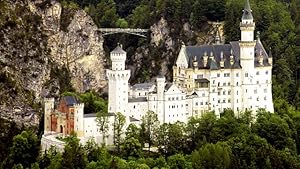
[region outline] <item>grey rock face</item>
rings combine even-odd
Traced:
[[[59,3],[54,3],[48,7],[42,15],[43,17],[43,24],[46,30],[49,35],[48,40],[48,46],[51,50],[50,56],[53,61],[60,66],[66,65],[71,73],[72,84],[76,91],[83,92],[89,89],[93,89],[97,90],[105,87],[107,83],[105,79],[105,68],[106,63],[104,63],[103,38],[97,27],[94,23],[91,17],[86,14],[83,10],[78,10],[72,18],[71,22],[67,28],[67,31],[62,31],[60,25],[62,7]]]

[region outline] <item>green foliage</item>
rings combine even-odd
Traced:
[[[225,143],[217,142],[219,143],[213,144],[209,144],[211,143],[206,144],[199,149],[199,151],[194,151],[191,156],[192,156],[192,160],[193,166],[194,169],[211,168],[220,169],[231,168],[231,156],[232,156],[231,152],[231,148]]]
[[[4,161],[3,164],[4,168],[10,168],[17,164],[19,165],[15,166],[15,167],[20,168],[20,166],[26,167],[24,168],[30,167],[31,164],[35,162],[38,156],[39,152],[39,145],[40,143],[36,135],[31,131],[24,131],[20,134],[16,135],[13,139],[13,143],[9,150],[9,153],[7,157]]]
[[[114,143],[117,147],[117,150],[119,154],[120,152],[120,145],[122,144],[123,140],[122,138],[123,132],[124,131],[123,128],[126,122],[126,118],[122,113],[118,112],[117,112],[115,116],[114,125]]]
[[[79,140],[75,137],[77,136],[70,136],[65,147],[64,151],[62,155],[62,162],[61,160],[62,169],[72,169],[83,168],[86,166],[87,162],[86,155],[83,147],[79,144]]]

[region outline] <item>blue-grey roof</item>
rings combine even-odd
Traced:
[[[190,46],[186,46],[185,51],[186,54],[188,59],[188,65],[190,69],[191,67],[192,69],[195,56],[198,63],[198,68],[215,70],[216,69],[220,69],[221,53],[223,53],[224,67],[226,69],[239,69],[241,68],[240,63],[240,48],[239,41],[234,41],[229,44],[216,45],[212,45]],[[259,39],[256,43],[255,48],[255,65],[256,67],[260,66],[257,58],[261,53],[263,57],[263,66],[269,66],[268,59],[268,55]],[[203,58],[204,54],[206,53],[208,58],[207,65],[204,65]],[[232,55],[234,60],[234,64],[232,66],[230,63],[230,56]]]
[[[73,106],[74,104],[78,104],[79,102],[75,96],[64,96],[62,99],[64,100],[67,106]]]
[[[246,0],[245,5],[243,12],[242,20],[245,19],[245,20],[249,20],[253,19],[252,10],[251,9],[249,0]]]
[[[135,90],[147,90],[154,86],[154,84],[150,83],[139,83],[141,84],[136,84],[131,87]]]
[[[128,101],[129,103],[134,102],[147,102],[147,98],[145,97],[140,97],[136,98],[128,98]]]
[[[119,45],[112,51],[111,52],[111,53],[118,54],[126,54],[126,53]]]

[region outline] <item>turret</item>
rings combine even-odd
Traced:
[[[230,65],[233,66],[234,62],[234,58],[232,48],[231,50],[230,61]]]
[[[54,98],[45,98],[44,101],[44,134],[45,134],[51,131],[51,113],[53,113],[54,109],[54,102],[55,102]]]
[[[207,52],[206,51],[204,52],[203,61],[204,67],[207,67],[208,59]]]
[[[258,57],[258,61],[259,65],[263,66],[263,57],[261,49]]]
[[[244,42],[250,42],[254,41],[254,35],[255,23],[253,22],[253,18],[252,11],[250,5],[249,0],[246,0],[245,6],[243,12],[243,14],[240,25],[241,35],[241,41]]]
[[[112,51],[110,53],[110,58],[112,62],[112,70],[125,70],[126,53],[122,48],[122,45],[118,44],[116,48]]]
[[[83,125],[84,121],[84,104],[82,103],[78,103],[80,104],[75,104],[74,107],[74,133],[75,131],[78,137],[83,137],[84,135],[84,123]]]
[[[270,47],[268,59],[268,63],[271,65],[273,65],[273,61],[271,49]]]
[[[220,67],[223,68],[224,68],[224,56],[223,51],[221,51],[220,58],[221,59],[220,62]]]
[[[198,57],[194,56],[193,63],[193,67],[196,71],[198,68],[198,63],[197,58]]]

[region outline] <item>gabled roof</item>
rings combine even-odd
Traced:
[[[65,96],[61,98],[63,99],[61,100],[64,100],[67,106],[74,106],[72,105],[80,103],[79,100],[76,100],[78,99],[74,96]]]

